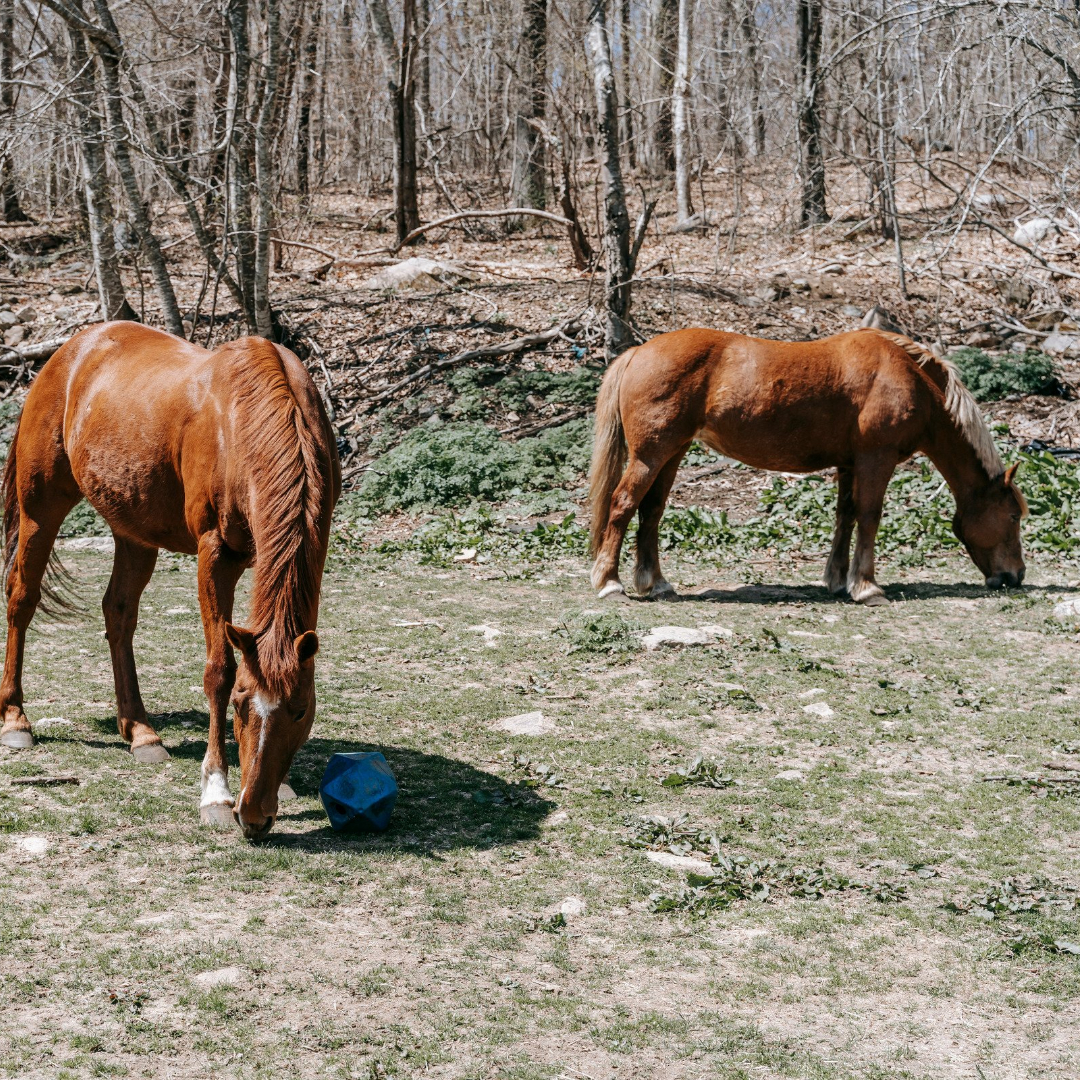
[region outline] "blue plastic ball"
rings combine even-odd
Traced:
[[[398,792],[397,783],[383,755],[378,752],[335,753],[329,761],[319,786],[320,798],[334,831],[356,832],[383,831],[388,827]]]

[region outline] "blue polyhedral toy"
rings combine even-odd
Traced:
[[[397,783],[383,755],[378,752],[334,753],[327,766],[319,787],[321,800],[334,830],[350,832],[383,831],[388,827],[398,792]]]

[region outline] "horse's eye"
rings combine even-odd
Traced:
[[[304,708],[297,713],[294,717],[294,722],[298,723],[303,720],[306,715],[307,710],[308,709]]]

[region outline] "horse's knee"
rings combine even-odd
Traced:
[[[204,690],[209,700],[215,700],[223,696],[228,697],[231,693],[235,678],[237,666],[234,658],[230,657],[225,660],[216,658],[208,659],[204,669]]]

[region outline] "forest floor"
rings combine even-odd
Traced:
[[[93,614],[32,624],[27,652],[27,710],[39,740],[32,752],[0,751],[0,983],[8,1005],[0,1022],[0,1076],[78,1077],[611,1078],[1066,1080],[1080,1074],[1080,813],[1077,630],[1052,618],[1053,603],[1080,588],[1080,571],[1049,505],[1076,499],[1075,469],[1039,464],[1042,504],[1024,528],[1045,538],[1021,593],[987,594],[968,560],[934,544],[947,532],[948,492],[916,466],[885,522],[913,521],[885,550],[879,575],[893,604],[871,611],[831,599],[819,585],[831,495],[823,485],[791,485],[782,531],[750,530],[772,476],[694,457],[673,494],[674,507],[712,507],[749,526],[724,550],[714,523],[664,560],[686,602],[598,604],[588,585],[580,531],[560,530],[568,510],[583,522],[581,475],[497,506],[498,526],[416,510],[375,517],[355,493],[343,503],[321,608],[317,724],[291,775],[296,792],[265,845],[199,826],[197,785],[207,726],[193,562],[164,554],[145,597],[136,647],[146,701],[173,756],[164,768],[136,767],[118,739],[107,650],[96,609],[112,561],[96,539],[62,553]],[[366,287],[390,257],[385,194],[341,190],[324,194],[284,238],[321,249],[286,247],[272,286],[283,320],[334,410],[351,486],[417,424],[486,423],[510,440],[587,415],[589,406],[529,392],[529,375],[601,371],[596,304],[603,277],[571,269],[565,235],[554,226],[431,234],[414,254],[454,263],[455,278],[403,292]],[[894,244],[864,230],[856,177],[832,177],[834,223],[795,234],[767,167],[704,182],[714,227],[705,235],[676,234],[666,194],[640,258],[634,313],[642,337],[692,324],[793,340],[850,329],[877,303],[921,338],[950,348],[975,341],[1004,352],[1040,347],[1057,326],[1072,334],[1080,301],[1075,278],[1048,270],[989,228],[947,228],[949,193],[905,182],[907,296],[900,291]],[[382,749],[402,786],[390,832],[359,840],[331,833],[317,798],[318,777],[333,751]],[[53,340],[96,318],[86,251],[69,244],[0,278],[0,302],[35,309],[25,340]],[[1080,447],[1077,401],[1032,395],[985,406],[1007,451],[1031,440]],[[1005,168],[991,173],[978,214],[1007,233],[1054,198]],[[385,392],[429,363],[573,320],[583,327],[543,349],[466,364]],[[202,288],[179,216],[161,219],[183,309],[193,313]],[[654,625],[715,626],[710,646],[648,652],[640,637]],[[206,292],[193,338],[217,343],[243,330]],[[1038,249],[1056,267],[1077,271],[1077,244],[1055,232]],[[511,735],[498,722],[536,711],[541,735]],[[1056,357],[1061,382],[1080,386],[1080,357]],[[70,538],[103,529],[81,509],[64,529]],[[8,438],[24,382],[0,406]],[[78,783],[50,786],[15,781],[69,775]],[[917,559],[902,543],[922,531]]]
[[[27,707],[39,739],[32,752],[0,751],[0,976],[6,1004],[0,1024],[0,1075],[27,1078],[114,1076],[172,1077],[737,1078],[1062,1078],[1080,1074],[1079,785],[1064,783],[1080,765],[1075,636],[1049,616],[1063,589],[1059,564],[1035,558],[1023,594],[988,594],[958,555],[917,570],[887,560],[881,575],[893,604],[874,610],[832,600],[817,583],[821,560],[761,560],[734,573],[684,559],[670,567],[684,602],[596,605],[580,560],[551,559],[522,576],[499,564],[437,568],[405,556],[334,556],[323,596],[317,725],[291,773],[296,792],[266,844],[200,826],[197,783],[207,730],[194,567],[189,557],[164,557],[145,597],[136,648],[148,705],[173,757],[165,767],[137,767],[117,737],[108,654],[97,615],[33,625],[27,656]],[[356,839],[331,833],[317,798],[318,777],[331,752],[381,749],[402,785],[394,822],[386,835]],[[717,626],[715,645],[648,652],[640,633],[654,625]],[[110,556],[91,549],[63,552],[91,608],[108,580]],[[500,720],[539,711],[542,734],[510,735]],[[77,784],[40,786],[15,781],[66,774]],[[688,889],[688,871],[718,875],[710,887]]]

